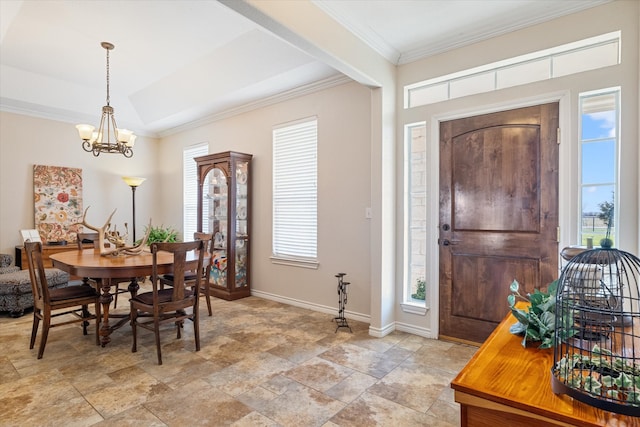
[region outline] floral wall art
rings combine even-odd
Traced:
[[[81,226],[77,224],[82,220],[82,169],[53,166],[34,165],[33,181],[34,185],[35,219],[35,226],[43,242],[75,241],[77,233]]]

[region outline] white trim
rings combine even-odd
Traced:
[[[426,315],[426,314],[429,309],[424,303],[422,304],[406,302],[403,302],[399,304],[404,312],[423,316]]]
[[[284,265],[312,269],[317,269],[319,265],[319,261],[316,259],[310,260],[312,259],[292,258],[287,258],[275,256],[270,257],[272,264]]]
[[[395,322],[392,323],[387,325],[382,328],[377,328],[370,326],[369,329],[369,335],[370,335],[377,338],[381,338],[395,331]]]
[[[423,337],[431,339],[437,339],[437,335],[434,335],[432,329],[428,328],[418,327],[417,326],[401,322],[395,322],[395,329],[398,331],[404,332]]]
[[[429,145],[431,149],[431,162],[430,189],[433,194],[439,194],[439,128],[440,122],[479,115],[503,111],[554,102],[559,102],[559,126],[561,130],[560,134],[559,161],[560,168],[559,173],[558,204],[559,225],[561,230],[559,248],[568,246],[572,236],[576,233],[575,224],[571,220],[571,202],[570,198],[572,181],[572,171],[576,166],[576,159],[571,156],[571,93],[568,89],[545,94],[467,109],[432,115],[431,120],[431,141]],[[428,290],[432,303],[430,310],[430,320],[432,337],[439,337],[439,253],[437,245],[439,230],[439,197],[429,205],[431,215],[427,232],[429,241],[433,242],[434,249],[433,254],[429,259],[432,265],[428,265],[429,283],[433,284]]]
[[[403,87],[403,105],[404,109],[414,108],[439,102],[443,100],[432,100],[412,105],[411,100],[411,91],[427,88],[444,83],[448,85],[449,89],[448,100],[466,96],[503,89],[507,87],[498,87],[496,73],[501,70],[528,63],[545,59],[549,59],[551,64],[553,59],[572,53],[596,48],[602,46],[617,43],[618,51],[616,64],[621,64],[621,31],[612,32],[541,50],[467,69],[410,84]],[[451,84],[463,80],[468,80],[483,74],[494,73],[492,88],[480,88],[474,93],[468,92],[452,96],[451,91]],[[555,75],[551,66],[549,75],[544,78],[534,78],[528,81],[506,86],[511,87],[534,83],[538,81],[562,77],[585,70],[575,71],[570,73]],[[598,64],[597,69],[613,65],[611,64]]]
[[[289,305],[307,309],[318,312],[329,314],[335,317],[337,314],[338,309],[335,307],[331,307],[300,300],[253,289],[251,291],[251,295],[269,300],[278,302]],[[353,312],[345,309],[345,318],[369,324],[370,322],[370,316],[365,314]]]
[[[334,87],[353,82],[353,80],[341,74],[284,92],[254,101],[246,103],[234,108],[230,108],[223,111],[164,130],[157,132],[157,137],[166,137],[181,132],[197,128],[242,114],[303,96]]]

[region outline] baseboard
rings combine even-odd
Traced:
[[[427,338],[433,339],[437,339],[439,337],[433,335],[433,331],[429,328],[424,328],[418,327],[404,323],[400,322],[395,322],[395,329],[399,331],[406,332],[415,335],[421,336]]]
[[[377,328],[370,326],[369,329],[369,334],[374,337],[381,338],[391,333],[396,329],[395,326],[395,322],[394,322],[382,328]]]
[[[254,296],[294,306],[328,314],[335,317],[337,314],[337,308],[322,305],[274,294],[252,289],[250,293]],[[370,322],[370,316],[360,313],[353,312],[345,309],[345,318],[363,322],[369,324]]]

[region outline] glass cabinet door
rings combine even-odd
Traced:
[[[208,211],[209,216],[207,232],[214,234],[213,243],[214,252],[212,260],[211,275],[211,282],[216,285],[226,287],[227,283],[226,267],[227,253],[228,211],[228,185],[226,177],[223,171],[217,168],[213,168],[207,175],[208,183],[209,204]]]
[[[235,199],[236,203],[235,246],[235,288],[247,286],[247,273],[248,251],[249,238],[248,231],[248,192],[249,172],[248,161],[235,161],[236,185],[236,195]]]

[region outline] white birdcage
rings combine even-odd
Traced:
[[[640,294],[639,290],[640,260],[632,254],[616,249],[594,249],[585,251],[573,257],[563,269],[559,280],[556,301],[556,312],[554,358],[551,381],[553,392],[566,394],[576,399],[605,410],[640,417]]]

